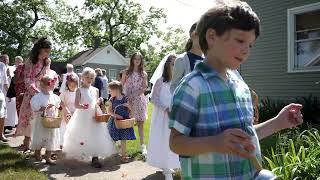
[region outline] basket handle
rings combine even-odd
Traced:
[[[54,107],[56,111],[56,109],[58,109],[55,105],[51,104],[48,104],[45,108],[43,112],[43,116],[47,116],[47,110],[50,108]]]
[[[130,108],[129,108],[123,104],[120,104],[118,105],[114,108],[114,113],[116,113],[117,108],[122,106],[128,108],[130,112]]]

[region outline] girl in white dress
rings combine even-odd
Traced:
[[[169,117],[168,116],[171,99],[170,87],[170,83],[172,76],[172,68],[174,61],[176,57],[173,55],[169,55],[164,58],[160,63],[150,81],[150,82],[154,84],[151,95],[151,101],[154,105],[150,129],[149,143],[148,146],[147,163],[152,166],[157,167],[163,169],[163,174],[165,175],[165,179],[169,180],[173,179],[172,176],[173,169],[180,168],[179,157],[170,150],[169,146],[169,142],[170,130],[168,126]]]
[[[92,157],[92,166],[96,168],[100,168],[103,166],[99,161],[98,157],[106,157],[110,156],[116,152],[114,144],[108,132],[106,123],[97,122],[94,118],[96,108],[100,102],[98,89],[90,85],[93,83],[95,76],[95,71],[91,68],[86,67],[83,71],[82,76],[82,80],[81,87],[77,89],[76,93],[75,104],[76,109],[67,126],[66,131],[64,136],[63,151],[67,158],[71,158],[81,160],[87,160]]]
[[[31,144],[30,146],[31,150],[35,150],[35,159],[41,161],[41,157],[40,152],[42,147],[46,149],[46,154],[45,159],[47,164],[54,164],[54,162],[51,158],[51,153],[59,149],[60,142],[59,141],[59,128],[47,128],[43,127],[41,120],[43,120],[41,116],[46,107],[49,106],[47,111],[48,115],[53,115],[57,109],[52,107],[54,106],[58,108],[60,107],[61,101],[59,97],[53,93],[54,86],[55,82],[54,78],[49,76],[50,75],[46,75],[41,78],[40,83],[40,92],[31,98],[31,106],[33,113],[33,117],[31,123],[32,127],[31,138]]]
[[[62,150],[63,141],[66,128],[66,126],[75,111],[75,102],[76,92],[78,85],[78,81],[79,83],[78,77],[72,74],[68,74],[66,78],[66,83],[65,87],[66,89],[61,91],[60,97],[62,102],[63,102],[66,107],[64,112],[64,116],[62,122],[61,120],[60,133],[60,147]]]

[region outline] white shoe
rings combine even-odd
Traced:
[[[173,178],[172,173],[170,169],[163,169],[163,175],[165,176],[165,180],[173,180]]]
[[[147,150],[146,145],[142,144],[144,145],[141,145],[141,149],[142,155],[146,156],[147,154]]]

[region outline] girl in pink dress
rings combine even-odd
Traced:
[[[22,103],[20,109],[19,118],[19,122],[17,128],[17,135],[25,136],[23,143],[20,147],[22,151],[27,151],[29,148],[31,132],[31,126],[30,121],[32,117],[32,111],[30,102],[32,97],[39,92],[40,79],[48,72],[50,68],[50,64],[49,55],[51,51],[51,42],[46,38],[40,38],[34,45],[30,53],[27,61],[24,68],[24,82],[26,86],[26,90],[24,94]]]
[[[144,66],[143,59],[142,55],[140,53],[136,53],[131,56],[129,68],[124,71],[122,75],[122,79],[121,81],[124,87],[124,93],[128,98],[128,102],[131,108],[132,108],[133,116],[136,119],[138,127],[141,147],[142,154],[146,156],[147,152],[146,147],[144,143],[144,122],[147,116],[147,99],[144,93],[147,87],[147,74],[144,70]]]

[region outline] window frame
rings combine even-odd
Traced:
[[[109,81],[114,80],[116,80],[117,78],[118,70],[116,69],[109,69],[109,74],[108,72],[109,76]],[[115,73],[115,78],[114,76],[115,79],[112,78],[111,75],[111,71],[114,71]]]
[[[294,68],[295,54],[295,44],[298,42],[308,41],[314,39],[320,39],[320,38],[312,38],[312,39],[296,41],[295,37],[297,32],[296,31],[296,25],[295,16],[301,14],[313,11],[320,10],[320,2],[316,2],[318,3],[314,3],[306,5],[288,9],[287,12],[287,21],[288,42],[287,46],[288,52],[288,61],[287,68],[288,73],[307,72],[315,72],[320,71],[320,66],[319,68],[309,69],[296,69]]]

